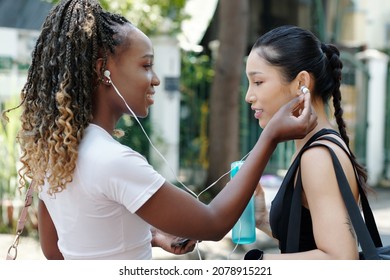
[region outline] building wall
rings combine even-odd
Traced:
[[[366,31],[366,43],[369,48],[379,49],[390,48],[390,1],[372,0],[361,0],[362,8],[366,13],[365,21]]]
[[[7,44],[0,44],[0,102],[12,96],[19,93],[23,86],[26,80],[28,66],[31,62],[31,52],[36,41],[39,35],[39,31],[0,27],[0,37]]]
[[[347,0],[343,0],[339,1],[328,1],[330,2],[328,6],[332,12],[333,19],[329,22],[333,23],[339,19],[340,29],[339,39],[343,44],[351,46],[364,45],[368,48],[373,49],[379,49],[379,50],[390,47],[390,1],[374,0],[357,0],[353,1]],[[336,4],[334,4],[338,2],[338,8]]]

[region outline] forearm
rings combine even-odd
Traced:
[[[305,102],[305,108],[302,115],[298,118],[292,116],[291,111],[295,104],[301,102],[299,99],[294,99],[286,105],[281,107],[264,130],[240,170],[234,177],[210,203],[206,205],[193,198],[189,193],[171,185],[169,182],[165,182],[161,187],[136,213],[148,223],[168,233],[197,240],[220,240],[234,225],[242,213],[251,198],[263,172],[278,142],[286,141],[304,136],[312,129],[316,119],[310,117],[311,110],[307,109],[310,105],[309,98]]]
[[[260,230],[269,236],[269,237],[274,238],[272,234],[272,232],[268,219],[267,221],[263,221],[260,223],[259,224],[256,220],[256,228]]]
[[[358,260],[358,253],[354,258],[349,256],[347,256],[346,258],[344,254],[331,254],[326,252],[319,249],[314,249],[316,250],[312,250],[303,252],[295,253],[273,254],[264,254],[263,256],[263,260]]]
[[[264,190],[260,183],[259,183],[255,193],[254,201],[255,207],[255,214],[256,228],[260,230],[266,234],[270,237],[273,238],[273,237],[269,221],[269,213],[265,199],[265,195]]]
[[[232,227],[234,223],[239,217],[246,206],[255,189],[272,154],[279,142],[290,140],[303,137],[314,128],[317,122],[316,115],[312,112],[310,104],[310,95],[307,94],[298,98],[294,99],[280,108],[278,112],[273,116],[266,126],[256,144],[240,170],[230,182],[210,204],[216,211],[219,215],[221,222],[226,224],[220,226],[225,226]],[[297,105],[304,103],[304,108],[298,118],[292,115]]]
[[[223,227],[226,232],[231,229],[231,228],[240,216],[252,196],[270,157],[276,147],[276,143],[268,132],[264,130],[253,149],[238,173],[235,176],[213,200],[209,205],[215,212],[218,215],[220,223],[224,223],[224,225],[218,225],[218,227]]]
[[[150,228],[152,229],[150,229],[152,237],[151,244],[152,247],[159,247],[159,244],[156,244],[159,242],[156,242],[157,229],[153,227]]]

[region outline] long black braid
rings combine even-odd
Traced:
[[[349,143],[349,137],[347,133],[347,127],[345,122],[343,118],[343,110],[341,105],[342,97],[340,89],[341,83],[342,69],[343,65],[340,59],[340,53],[338,49],[334,45],[330,44],[326,44],[322,43],[321,48],[324,53],[327,57],[328,63],[327,69],[332,75],[334,82],[332,94],[333,98],[334,114],[337,125],[341,136],[350,150]],[[351,156],[354,164],[356,168],[360,181],[364,184],[366,184],[368,178],[366,169],[360,164],[358,162],[354,154],[351,151]]]

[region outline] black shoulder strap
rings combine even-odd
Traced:
[[[362,187],[360,180],[358,176],[355,171],[355,176],[358,183],[358,188],[365,222],[376,247],[380,247],[383,246],[382,243],[372,211],[365,192]],[[352,163],[352,159],[351,152],[346,150],[344,146],[336,139],[332,137],[327,136],[319,138],[322,140],[327,140],[337,145],[344,150],[344,151],[348,156]]]
[[[336,131],[332,129],[321,129],[321,130],[314,134],[305,144],[302,150],[301,149],[301,153],[303,153],[305,148],[306,148],[316,141],[325,137],[327,137],[326,135],[332,134],[337,136],[341,137],[339,133]],[[334,139],[333,137],[332,139]]]
[[[283,203],[285,205],[291,205],[291,207],[285,209],[281,217],[283,230],[281,231],[287,233],[285,241],[282,237],[280,243],[281,249],[287,253],[296,252],[299,250],[300,221],[301,217],[301,198],[302,188],[295,187],[295,189],[291,188],[285,189],[285,193]],[[326,135],[332,134],[339,135],[335,130],[327,129],[322,129],[313,135],[305,144],[299,152],[288,170],[283,182],[294,185],[295,177],[297,173],[297,185],[301,185],[301,175],[298,171],[302,154],[317,140],[322,137]],[[289,229],[293,226],[294,230]]]
[[[290,212],[289,213],[288,225],[285,251],[287,253],[291,253],[298,252],[299,250],[300,231],[302,206],[302,190],[301,173],[302,172],[298,171],[296,185],[292,196]]]
[[[380,238],[371,209],[363,189],[359,185],[359,192],[361,196],[363,206],[368,214],[369,221],[365,223],[360,213],[360,211],[355,201],[347,179],[346,178],[341,165],[334,151],[327,145],[319,143],[313,143],[309,146],[306,146],[300,153],[300,157],[307,149],[320,146],[327,148],[331,155],[334,166],[339,187],[345,203],[360,244],[365,255],[366,259],[379,259],[375,247],[382,247]],[[297,252],[299,248],[299,237],[301,213],[301,199],[302,185],[300,171],[298,170],[297,184],[296,184],[292,200],[290,216],[291,219],[288,224],[286,252]],[[345,152],[345,148],[335,139],[331,137],[317,137],[322,139],[331,141],[341,147]],[[372,228],[368,231],[367,227]],[[373,239],[376,244],[374,245]]]

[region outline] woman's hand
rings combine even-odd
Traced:
[[[159,247],[163,249],[168,252],[178,255],[185,254],[193,251],[195,247],[197,241],[179,237],[174,236],[154,228],[151,229],[152,235],[152,246],[155,247]]]
[[[262,231],[268,235],[272,237],[272,235],[269,223],[269,213],[266,205],[264,189],[262,187],[259,183],[256,189],[254,197],[255,207],[255,214],[256,228]]]
[[[317,116],[311,105],[310,98],[310,93],[306,93],[295,98],[280,108],[271,119],[263,132],[267,132],[277,143],[289,140],[300,139],[306,136],[317,124]]]

